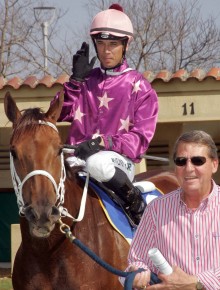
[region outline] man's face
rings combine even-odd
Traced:
[[[209,194],[211,189],[211,183],[212,175],[217,171],[218,165],[218,160],[210,158],[208,152],[208,147],[204,145],[200,145],[193,143],[185,143],[183,142],[179,144],[177,151],[176,157],[183,157],[187,158],[186,165],[182,166],[175,166],[175,172],[180,185],[184,192],[186,194],[190,195],[199,194],[202,196]],[[201,156],[206,158],[206,162],[203,165],[199,166],[194,165],[190,159],[195,156]]]
[[[99,59],[103,67],[108,68],[112,68],[121,63],[122,59],[123,52],[124,46],[120,40],[103,40],[97,39],[96,41],[96,45]]]

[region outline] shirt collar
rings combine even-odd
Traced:
[[[128,67],[128,65],[126,59],[124,59],[121,65],[118,66],[112,69],[104,69],[102,66],[101,69],[102,73],[104,74],[113,76],[120,75],[128,71],[133,70],[135,69],[133,69]]]
[[[213,200],[216,196],[218,193],[219,188],[213,179],[212,180],[212,190],[208,196],[203,200],[202,201],[199,207],[200,209],[201,205],[204,209],[205,208],[211,204]],[[183,192],[181,188],[179,188],[179,201],[181,206],[185,206],[187,209],[187,207],[183,199]]]

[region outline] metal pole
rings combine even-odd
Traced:
[[[43,35],[44,51],[44,72],[47,73],[48,67],[48,22],[44,22],[42,23]]]
[[[48,71],[48,28],[51,23],[52,23],[55,16],[55,7],[46,7],[43,6],[39,7],[35,7],[34,10],[35,19],[39,22],[42,22],[41,27],[42,27],[43,35],[43,42],[44,66],[44,73],[45,75]],[[44,16],[44,12],[46,13]]]
[[[139,156],[142,158],[144,158],[150,160],[154,160],[168,163],[171,161],[167,158],[154,156],[142,154],[142,155]]]

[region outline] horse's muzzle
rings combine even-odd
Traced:
[[[60,217],[60,213],[57,207],[56,206],[52,206],[38,207],[32,205],[28,205],[24,210],[24,213],[25,217],[28,221],[29,224],[30,234],[35,237],[42,238],[47,238],[50,234],[54,228],[56,223],[59,219]]]

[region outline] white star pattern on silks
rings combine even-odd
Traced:
[[[132,93],[135,93],[133,92],[138,93],[136,92],[141,91],[140,84],[140,79],[139,81],[135,83],[133,89]]]
[[[78,120],[81,124],[82,122],[82,118],[85,114],[80,111],[80,107],[78,107],[75,113],[74,120]]]
[[[119,130],[123,130],[124,128],[128,133],[129,130],[129,126],[134,124],[130,123],[129,116],[128,116],[126,120],[120,119],[122,125],[119,129]]]
[[[99,108],[103,106],[107,108],[108,110],[108,103],[112,100],[114,99],[112,98],[108,98],[106,91],[103,96],[104,97],[99,97],[97,98],[101,101],[100,102]]]

